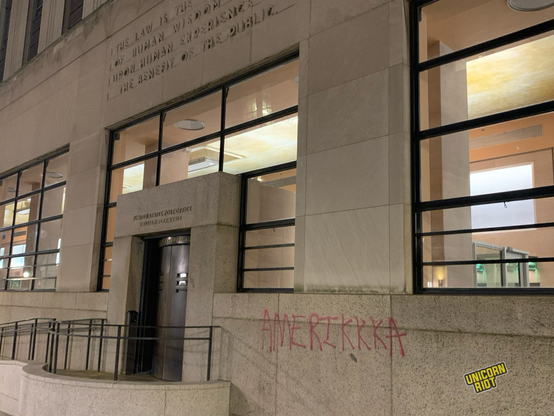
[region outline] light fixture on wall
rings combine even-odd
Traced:
[[[205,124],[202,122],[198,120],[192,119],[187,119],[176,122],[172,125],[175,127],[185,130],[200,130],[205,128]]]
[[[56,179],[63,178],[63,174],[57,172],[53,172],[47,171],[46,173],[46,177]]]
[[[507,0],[507,3],[510,8],[517,11],[528,12],[542,10],[554,6],[554,0]]]

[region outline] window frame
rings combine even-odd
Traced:
[[[63,20],[62,30],[62,34],[65,34],[67,32],[81,21],[83,17],[84,0],[78,0],[80,4],[79,4],[75,10],[71,11],[71,6],[72,0],[65,0]],[[70,20],[71,14],[80,8],[80,16],[77,21],[75,21],[72,25]]]
[[[237,284],[237,292],[279,293],[293,293],[294,288],[244,288],[244,270],[245,254],[246,250],[245,246],[246,232],[249,231],[284,227],[295,226],[295,218],[277,220],[247,224],[247,218],[248,180],[254,177],[283,171],[297,168],[297,161],[269,167],[241,174],[241,193],[240,216],[239,239],[239,253],[237,275],[238,275]],[[281,267],[271,269],[275,270],[294,270],[294,267]],[[295,243],[289,244],[282,246],[295,247]]]
[[[40,39],[41,24],[43,4],[43,0],[29,0],[27,17],[26,24],[26,31],[24,47],[23,58],[23,64],[24,64],[32,60],[38,54],[38,50]],[[32,24],[35,19],[38,19],[38,25],[35,31],[31,31],[33,30]],[[34,32],[37,32],[36,39],[36,44],[34,41],[31,45],[31,38]],[[34,50],[34,45],[36,45],[36,53]],[[33,15],[38,14],[36,18]]]
[[[68,154],[69,150],[69,145],[64,147],[18,167],[4,172],[0,176],[0,181],[11,176],[16,175],[16,181],[15,196],[0,202],[4,205],[13,202],[14,204],[14,211],[12,225],[0,228],[0,232],[11,231],[9,244],[10,252],[6,256],[5,252],[2,261],[8,261],[7,270],[7,275],[2,286],[0,286],[0,291],[27,292],[32,291],[36,292],[43,291],[55,291],[57,280],[57,276],[53,278],[32,279],[30,289],[16,289],[7,287],[10,280],[9,271],[12,265],[11,260],[33,256],[33,264],[24,266],[25,267],[32,267],[34,275],[36,273],[36,269],[41,266],[37,262],[39,255],[50,255],[55,254],[59,257],[60,248],[53,249],[41,250],[38,244],[40,240],[40,229],[42,224],[61,220],[63,222],[63,213],[42,218],[43,208],[44,194],[49,191],[67,186],[67,180],[60,181],[49,185],[45,183],[46,174],[49,161],[63,155]],[[17,225],[15,219],[17,202],[21,199],[25,199],[32,196],[39,196],[40,200],[37,218]],[[36,234],[34,238],[34,249],[26,252],[13,254],[14,240],[15,230],[24,227],[28,227],[33,225],[37,226]],[[39,189],[35,190],[19,195],[20,178],[23,172],[33,167],[42,165],[42,172],[41,185]],[[42,289],[35,289],[35,282],[38,280],[54,280],[54,288]]]
[[[0,5],[0,11],[2,12],[0,15],[1,20],[0,23],[0,83],[3,82],[5,71],[6,57],[7,53],[7,49],[9,38],[9,31],[11,15],[11,11],[13,4],[13,0],[1,0]]]
[[[423,266],[441,266],[471,264],[470,265],[482,264],[483,260],[461,261],[446,261],[424,262],[422,238],[426,236],[439,235],[447,235],[454,232],[445,231],[439,232],[423,232],[422,223],[422,213],[442,209],[468,207],[484,204],[553,197],[554,193],[554,185],[527,189],[427,201],[421,201],[421,188],[420,144],[423,140],[547,113],[554,112],[554,100],[493,114],[422,130],[420,128],[420,74],[424,71],[505,46],[554,30],[554,19],[541,23],[441,56],[419,62],[419,24],[421,8],[438,0],[412,0],[410,4],[409,46],[410,50],[410,97],[411,171],[412,225],[413,292],[417,294],[444,294],[501,295],[532,294],[541,295],[554,294],[554,288],[521,287],[459,288],[428,288],[423,286]],[[518,263],[554,262],[554,257],[543,257],[539,259],[530,258],[520,261],[509,259],[490,261],[495,264]],[[471,233],[474,229],[456,230],[456,232]],[[529,227],[521,226],[511,228],[524,229]],[[554,225],[551,223],[540,226]]]
[[[110,202],[112,172],[116,169],[123,168],[150,159],[157,158],[155,187],[160,185],[161,162],[163,155],[194,146],[216,139],[220,141],[218,171],[224,171],[225,141],[226,136],[298,113],[298,104],[271,113],[230,127],[226,127],[225,121],[226,109],[226,99],[230,88],[237,84],[281,66],[299,59],[299,50],[294,50],[274,60],[247,71],[239,75],[214,85],[184,99],[151,112],[145,114],[140,117],[120,125],[110,131],[108,151],[108,159],[105,189],[100,250],[97,291],[109,291],[102,288],[103,278],[109,276],[103,274],[105,259],[105,249],[113,246],[113,242],[107,242],[107,222],[109,209],[117,206],[117,202]],[[197,138],[164,148],[162,143],[164,122],[164,114],[182,106],[208,96],[221,91],[220,122],[220,130]],[[156,150],[147,154],[113,164],[114,146],[118,134],[124,130],[157,117],[159,125],[158,134],[158,145]]]

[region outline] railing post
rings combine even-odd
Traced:
[[[92,319],[90,319],[89,322],[88,331],[87,346],[86,353],[86,357],[85,370],[88,370],[89,366],[89,362],[90,348],[91,343],[92,325]]]
[[[118,325],[117,329],[116,350],[115,360],[114,371],[114,380],[116,381],[118,378],[119,361],[120,347],[121,329],[121,325]]]
[[[60,323],[56,321],[55,325],[54,346],[53,350],[54,354],[53,361],[53,373],[56,374],[57,372],[58,351],[59,347],[59,341]]]
[[[51,319],[48,323],[47,334],[46,346],[45,357],[45,362],[49,363],[49,373],[51,370],[51,338],[52,322]]]
[[[212,342],[213,328],[211,325],[209,328],[209,346],[208,353],[207,372],[207,381],[210,381],[211,373],[211,364],[212,346]]]
[[[48,327],[47,354],[47,356],[49,352],[48,361],[48,370],[49,372],[53,372],[53,367],[54,347],[54,340],[55,338],[51,331],[54,331],[55,322],[50,321]]]
[[[67,330],[66,341],[64,359],[64,370],[67,370],[68,357],[69,347],[70,333],[71,323],[67,323]]]
[[[0,337],[0,359],[2,356],[3,345],[4,333],[4,327],[1,328]]]
[[[16,355],[17,343],[17,342],[18,322],[15,322],[14,329],[13,339],[12,348],[12,352],[11,359],[14,360]]]
[[[101,323],[100,332],[99,345],[98,360],[98,364],[97,371],[100,372],[101,366],[102,346],[103,342],[104,330],[104,320],[102,320]]]
[[[36,344],[37,330],[38,324],[38,320],[39,319],[35,318],[32,331],[32,340],[31,355],[30,359],[33,360],[35,359]]]

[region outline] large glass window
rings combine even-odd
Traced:
[[[8,38],[10,21],[12,4],[12,0],[1,0],[0,3],[0,82],[4,81],[3,80],[5,66]]]
[[[297,152],[298,56],[295,52],[277,63],[268,65],[219,85],[182,102],[147,116],[112,133],[111,148],[111,159],[108,165],[107,201],[105,206],[99,286],[100,290],[109,288],[114,221],[118,195],[129,193],[152,187],[200,176],[219,171],[240,174],[282,165],[286,163],[295,163]],[[292,287],[292,259],[284,255],[286,265],[281,277],[269,279],[262,287]],[[283,239],[294,247],[294,212],[288,224],[289,231],[283,229]],[[256,267],[251,276],[262,273],[266,267]],[[253,282],[257,279],[253,277],[247,281]]]
[[[62,30],[64,34],[67,31],[77,24],[82,19],[83,9],[83,0],[65,0],[64,17],[63,26]]]
[[[65,197],[68,156],[66,148],[45,160],[11,173],[0,176],[0,290],[51,290],[55,288],[61,243],[61,234]]]
[[[411,7],[412,45],[412,111],[413,191],[416,291],[427,291],[451,289],[470,291],[484,289],[532,291],[537,288],[554,288],[554,164],[554,77],[551,69],[554,62],[554,8],[525,12],[514,10],[503,0],[440,1],[414,1]]]
[[[30,60],[37,55],[38,51],[39,40],[42,14],[43,0],[29,0],[29,4],[27,24],[25,43],[25,48],[23,60],[24,63]]]
[[[294,282],[295,211],[296,203],[296,169],[286,165],[280,167],[270,168],[243,175],[241,229],[241,247],[239,273],[239,289],[244,290],[292,290]]]

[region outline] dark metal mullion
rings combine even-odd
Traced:
[[[45,255],[58,253],[60,251],[57,249],[48,249],[46,250],[39,251],[35,250],[30,252],[20,253],[21,254],[10,255],[9,258],[15,258],[28,257],[32,255]]]
[[[284,244],[264,245],[258,246],[254,246],[244,247],[243,250],[251,250],[266,249],[279,248],[294,247],[296,243],[286,243]]]
[[[105,258],[107,220],[109,209],[112,205],[109,200],[111,189],[111,181],[112,171],[111,166],[113,162],[113,152],[115,137],[119,133],[111,132],[109,140],[108,153],[108,167],[106,170],[106,178],[104,196],[104,204],[102,220],[101,237],[100,251],[98,265],[99,268],[97,276],[97,291],[102,291],[103,269]],[[113,203],[113,207],[115,207],[117,203]]]
[[[254,177],[261,176],[266,174],[271,173],[281,172],[286,170],[295,169],[297,166],[297,160],[292,162],[288,162],[280,165],[274,166],[266,167],[245,173],[243,175],[247,180]]]
[[[44,184],[43,190],[44,192],[61,187],[66,186],[66,181],[62,181],[52,184],[48,185]]]
[[[476,233],[506,231],[519,230],[539,228],[545,228],[554,227],[554,222],[548,222],[550,223],[529,224],[525,224],[510,226],[495,227],[491,227],[475,229],[470,229],[450,230],[446,231],[426,232],[417,233],[416,235],[419,237],[452,235],[461,234]]]
[[[248,121],[225,129],[224,133],[227,135],[237,133],[244,130],[269,122],[277,120],[284,117],[298,113],[298,105],[294,105],[285,109],[269,114],[265,116],[253,119]]]
[[[160,155],[162,155],[178,151],[186,148],[195,146],[202,143],[221,137],[221,131],[216,131],[218,132],[211,133],[207,135],[188,141],[166,148],[165,148],[160,151]]]
[[[293,217],[292,219],[288,219],[271,221],[259,223],[249,224],[244,224],[244,231],[250,231],[266,229],[277,228],[281,228],[295,225],[295,220]]]
[[[446,55],[430,59],[421,63],[417,63],[415,67],[417,71],[421,72],[427,70],[446,64],[450,63],[501,47],[509,45],[519,41],[528,39],[535,36],[554,30],[554,19],[518,31],[507,34],[497,38],[450,53]]]
[[[38,219],[42,220],[43,207],[44,199],[44,189],[46,182],[46,174],[47,170],[48,160],[43,162],[43,170],[41,182],[39,211],[38,214]],[[39,222],[36,227],[35,242],[35,253],[40,249],[39,244],[39,239],[41,227],[41,222]],[[38,259],[38,254],[34,254],[33,259],[33,272],[32,277],[35,278]],[[35,282],[34,280],[31,280],[31,291],[34,290]]]
[[[163,125],[165,120],[166,114],[165,112],[161,112],[159,116],[159,129],[158,146],[157,153],[156,170],[156,174],[155,185],[156,187],[160,185],[161,165],[161,156],[160,151],[161,153],[163,142],[162,144],[163,136]]]
[[[508,259],[490,259],[474,260],[442,261],[422,262],[422,266],[451,266],[464,265],[487,264],[499,264],[520,263],[524,263],[537,262],[541,263],[546,262],[554,262],[554,257],[528,257],[530,258]]]
[[[110,172],[111,171],[119,169],[148,160],[148,159],[152,159],[157,156],[158,152],[159,151],[154,151],[147,154],[126,161],[120,162],[109,167]]]
[[[245,254],[244,247],[246,243],[246,230],[244,229],[244,225],[246,222],[246,216],[248,184],[248,177],[242,174],[241,179],[241,190],[240,213],[239,243],[238,269],[237,292],[244,290],[244,274],[243,269],[245,262]]]
[[[14,232],[15,228],[11,228],[12,231],[10,237],[10,248],[9,253],[10,257],[8,261],[8,265],[6,275],[6,279],[4,287],[4,291],[8,289],[8,280],[10,276],[11,266],[11,255],[13,254]],[[12,223],[12,227],[15,227],[16,220],[17,204],[18,199],[17,196],[19,193],[19,186],[20,178],[22,171],[18,171],[16,178],[16,186],[15,193],[16,197],[14,201],[14,205]]]
[[[468,120],[461,121],[446,125],[432,128],[425,130],[416,132],[415,136],[417,140],[421,141],[426,139],[438,137],[459,132],[487,126],[529,117],[551,112],[554,111],[554,100],[549,101],[503,112]]]
[[[9,231],[9,230],[13,230],[31,225],[34,225],[42,222],[46,222],[58,220],[63,218],[63,214],[59,214],[61,215],[51,216],[53,217],[47,217],[47,220],[39,220],[39,219],[20,224],[14,225],[1,229],[0,228],[0,232]]]
[[[267,268],[259,268],[243,269],[244,272],[248,272],[265,271],[281,271],[294,270],[294,267],[269,267]]]
[[[447,199],[422,202],[415,204],[415,208],[418,212],[431,211],[443,209],[467,207],[495,203],[507,202],[531,199],[538,199],[554,197],[554,186],[550,185],[541,187],[501,192],[496,193],[471,196],[467,196]]]
[[[222,88],[221,95],[221,109],[220,132],[220,140],[219,161],[219,165],[218,169],[221,173],[223,171],[224,161],[225,136],[226,118],[226,104],[229,88],[226,86]]]
[[[415,236],[422,231],[421,223],[422,213],[416,209],[420,201],[420,188],[421,184],[420,169],[420,146],[419,141],[415,139],[417,133],[420,129],[419,86],[419,74],[415,69],[418,64],[419,58],[419,6],[422,5],[413,1],[409,3],[410,21],[410,64],[411,68],[410,75],[410,97],[411,119],[410,123],[411,141],[411,172],[412,178],[411,182],[412,210],[412,275],[413,293],[419,293],[422,288],[422,277],[420,265],[422,261],[422,240]]]

